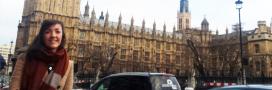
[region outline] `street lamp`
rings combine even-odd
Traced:
[[[240,41],[240,57],[242,69],[242,79],[241,77],[242,81],[242,84],[246,84],[246,77],[244,65],[243,60],[244,60],[243,57],[243,47],[242,38],[242,34],[241,19],[240,11],[242,8],[242,3],[244,3],[240,0],[239,0],[235,2],[236,6],[236,9],[238,9],[239,17],[239,25],[240,37],[239,35]]]
[[[9,61],[11,61],[12,54],[11,49],[12,51],[12,47],[13,41],[10,42],[10,46],[8,58],[7,64],[8,64],[7,70],[8,68],[8,73],[6,74],[10,75],[9,73],[9,69],[10,65],[9,67],[10,63]]]

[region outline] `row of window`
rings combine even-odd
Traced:
[[[267,68],[264,66],[266,65],[263,61],[262,63],[258,61],[254,63],[256,64],[255,65],[256,71],[261,71],[262,69],[266,70],[263,68]],[[270,67],[272,67],[272,62],[270,62]],[[252,67],[252,66],[251,65],[251,67]]]
[[[165,58],[162,57],[160,53],[156,53],[155,56],[156,54],[156,62],[160,62],[161,59],[163,59],[167,62],[165,63],[169,63],[171,59],[171,55],[169,54],[165,54]],[[126,50],[127,49],[122,49],[121,51],[121,55],[120,59],[123,60],[125,60],[127,55]],[[139,51],[133,51],[133,59],[134,61],[138,61],[139,59]],[[146,60],[150,60],[150,52],[145,52],[144,55],[144,59]],[[180,62],[181,60],[181,56],[180,55],[176,55],[175,61],[177,61],[174,63],[182,63]]]
[[[125,37],[122,37],[122,39],[118,39],[118,37],[110,36],[109,37],[109,42],[112,43],[114,42],[114,39],[119,40],[117,41],[123,43],[121,44],[126,44],[130,42],[130,39]],[[152,43],[151,41],[147,41],[143,42],[139,39],[134,39],[134,46],[138,46],[142,43],[144,43],[147,48],[150,48],[152,44]],[[84,39],[86,36],[86,32],[84,31],[80,31],[79,34],[80,34],[79,37],[80,40]],[[95,34],[95,41],[101,41],[101,34]],[[156,43],[156,48],[159,49],[164,45],[160,43]],[[172,45],[170,44],[166,44],[166,49],[169,50],[170,50]],[[177,46],[177,50],[180,51],[181,49],[181,47],[178,47],[181,45],[175,45]]]
[[[164,59],[163,57],[160,53],[156,53],[156,62],[160,62],[161,59],[163,59],[167,62],[165,63],[169,63],[171,58],[171,55],[170,54],[166,54]],[[122,60],[128,59],[125,57],[127,57],[127,53],[126,49],[121,49],[120,58]],[[133,51],[133,55],[131,56],[133,56],[132,60],[137,61],[139,60],[139,51]],[[78,55],[79,57],[83,57],[84,55],[84,50],[86,50],[82,47],[79,47],[78,50]],[[144,59],[146,60],[150,60],[150,52],[145,52],[144,55]],[[180,60],[181,62],[181,57],[180,55],[176,55],[175,61],[177,61],[174,63],[181,63]]]
[[[185,29],[191,28],[189,26],[190,21],[189,23],[189,19],[186,19],[185,23],[186,25]],[[179,20],[179,28],[185,27],[183,25],[182,27],[183,21],[181,17]]]

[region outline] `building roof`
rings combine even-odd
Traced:
[[[202,25],[209,25],[209,23],[206,18],[204,18],[201,24]]]

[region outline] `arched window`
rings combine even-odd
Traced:
[[[256,71],[260,71],[261,69],[261,64],[258,60],[256,63]]]
[[[254,45],[255,49],[255,53],[260,53],[260,45],[258,44],[256,44]]]
[[[190,28],[189,27],[189,19],[186,19],[186,29]]]
[[[179,28],[181,31],[182,27],[182,23],[183,25],[182,19],[179,19]]]

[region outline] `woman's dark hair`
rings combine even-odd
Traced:
[[[38,35],[37,35],[32,43],[29,47],[27,51],[27,59],[32,52],[33,51],[40,50],[44,48],[46,48],[45,44],[43,40],[44,40],[45,31],[52,26],[58,24],[60,24],[62,28],[62,38],[61,43],[59,47],[60,48],[64,48],[66,40],[65,35],[63,22],[56,20],[44,20],[41,25],[40,31],[39,31]]]

